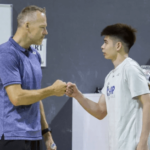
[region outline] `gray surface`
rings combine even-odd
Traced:
[[[149,63],[150,49],[150,41],[149,43],[150,35],[150,1],[148,0],[129,1],[121,0],[51,0],[28,0],[24,1],[16,0],[15,1],[9,0],[0,0],[0,3],[5,4],[13,3],[13,30],[16,31],[16,17],[23,7],[33,4],[43,7],[46,7],[47,11],[48,27],[47,27],[49,34],[47,37],[47,45],[48,49],[47,54],[47,67],[42,69],[43,73],[42,88],[50,85],[57,79],[61,79],[65,81],[71,81],[76,83],[81,91],[85,93],[94,93],[96,86],[102,87],[103,85],[105,76],[113,67],[110,61],[104,59],[100,48],[104,40],[100,36],[100,32],[105,26],[116,23],[125,23],[130,25],[137,29],[137,43],[131,48],[130,56],[143,65]],[[71,124],[71,117],[72,113],[71,108],[71,103],[69,98],[65,96],[61,98],[53,97],[48,98],[43,101],[48,122],[54,129],[53,133],[54,139],[58,146],[58,150],[71,150],[71,133],[72,129]]]

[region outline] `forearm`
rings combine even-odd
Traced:
[[[105,116],[103,112],[100,108],[98,104],[99,103],[96,103],[92,101],[85,97],[84,96],[82,93],[78,93],[78,94],[75,98],[85,110],[93,116],[97,118],[98,119],[103,119]]]
[[[40,101],[40,106],[41,120],[41,126],[42,130],[48,128],[48,124],[46,120],[44,109],[42,101]]]
[[[40,101],[40,106],[41,120],[41,126],[42,130],[48,128],[49,127],[47,122],[46,119],[43,105],[42,101]],[[45,133],[43,136],[45,141],[50,138],[52,138],[51,133],[49,132]]]
[[[22,105],[29,105],[37,102],[40,101],[40,100],[50,96],[54,95],[53,89],[52,85],[51,87],[49,87],[37,90],[23,90],[23,89],[19,92],[18,92],[16,100],[17,106]]]
[[[145,143],[147,142],[149,136],[150,130],[150,105],[148,102],[148,104],[143,106],[143,115],[142,130],[140,140],[140,142]]]
[[[17,106],[22,105],[29,105],[37,102],[50,96],[63,96],[66,90],[66,83],[61,81],[62,80],[57,80],[53,83],[54,84],[50,86],[42,89],[34,90],[30,90],[22,89],[21,85],[19,84],[14,84],[6,86],[5,89],[9,98],[9,99],[13,105]]]

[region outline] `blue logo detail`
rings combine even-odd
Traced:
[[[109,86],[107,86],[107,96],[111,96],[109,95],[113,94],[114,90],[115,90],[115,86],[113,86],[109,88]]]

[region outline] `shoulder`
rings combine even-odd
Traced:
[[[8,61],[10,57],[14,57],[15,59],[19,59],[16,49],[16,47],[14,47],[14,46],[11,42],[7,41],[7,42],[0,45],[0,55],[1,59],[7,60],[8,58]]]
[[[0,52],[3,53],[3,52],[8,53],[12,53],[13,54],[17,49],[17,47],[13,45],[13,43],[8,40],[8,41],[0,45]]]
[[[134,60],[130,58],[128,58],[124,66],[125,71],[131,71],[135,69],[140,69],[141,71],[141,68],[139,64]]]
[[[1,54],[3,52],[9,52],[12,47],[12,44],[8,41],[0,45],[0,50]]]
[[[139,74],[144,75],[144,74],[141,67],[140,66],[136,61],[130,58],[129,58],[124,67],[125,74],[128,75],[134,75],[132,76]]]

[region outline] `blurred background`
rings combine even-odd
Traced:
[[[103,86],[105,77],[113,67],[111,61],[104,59],[101,50],[101,46],[103,43],[103,37],[99,36],[103,28],[109,25],[117,23],[124,23],[130,25],[137,30],[137,39],[135,44],[130,51],[129,56],[137,61],[141,65],[146,65],[150,64],[150,8],[150,1],[148,0],[98,0],[28,0],[24,1],[18,0],[0,0],[0,4],[13,4],[13,34],[15,33],[17,26],[17,21],[16,21],[18,13],[25,7],[29,5],[35,5],[46,8],[47,20],[48,25],[47,28],[49,34],[46,36],[47,40],[47,66],[42,68],[43,73],[42,88],[49,86],[57,79],[60,79],[66,82],[70,81],[76,83],[80,91],[84,93],[94,93],[97,87],[102,88]],[[43,101],[47,120],[52,129],[54,141],[57,143],[58,149],[65,150],[72,150],[72,99],[68,97],[64,96],[62,97],[50,97],[44,100]],[[42,145],[41,150],[45,150],[44,144]]]

